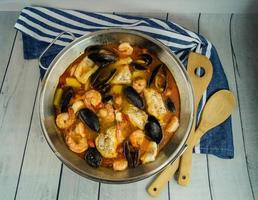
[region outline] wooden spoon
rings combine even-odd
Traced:
[[[208,58],[200,54],[191,52],[188,59],[187,71],[192,83],[194,96],[194,112],[193,125],[188,139],[186,143],[188,144],[195,130],[196,118],[196,113],[198,106],[199,103],[207,87],[211,80],[213,72],[212,64]],[[148,186],[147,191],[150,195],[154,197],[158,196],[164,187],[174,174],[178,168],[179,164],[179,158],[174,161],[174,162],[170,164],[156,177],[152,183]],[[204,73],[201,77],[197,75],[196,74],[198,67],[202,67],[204,71]]]
[[[215,127],[223,122],[230,116],[233,111],[235,107],[235,100],[233,95],[231,91],[225,90],[220,90],[211,96],[204,108],[201,117],[200,123],[192,138],[191,139],[188,144],[189,145],[187,149],[182,156],[180,164],[179,171],[178,183],[185,186],[189,184],[190,182],[190,177],[192,162],[192,151],[194,146],[199,139],[209,130]]]

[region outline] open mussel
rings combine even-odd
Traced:
[[[96,168],[100,166],[102,160],[102,156],[101,155],[96,148],[91,148],[93,147],[89,148],[88,149],[85,154],[85,157],[84,157],[87,163],[91,166]]]
[[[158,120],[153,116],[149,115],[151,116],[148,116],[148,121],[145,125],[145,131],[146,135],[147,135],[154,141],[158,144],[159,144],[163,136],[161,127]]]
[[[171,112],[176,112],[176,108],[173,101],[169,98],[168,97],[165,101],[165,105],[167,109]]]
[[[123,92],[126,97],[132,104],[141,109],[145,108],[144,107],[144,103],[142,98],[133,87],[129,86],[126,86],[123,91]]]
[[[99,120],[96,114],[91,110],[87,108],[83,108],[85,109],[81,109],[78,113],[78,115],[81,120],[82,121],[91,129],[97,132],[99,132],[100,128],[100,125]]]
[[[116,61],[117,59],[117,55],[113,52],[109,50],[105,49],[100,45],[96,45],[94,46],[86,47],[85,52],[88,56],[88,58],[92,60],[95,63],[101,67],[103,67],[112,63]]]
[[[152,63],[152,59],[151,55],[147,54],[142,54],[140,55],[139,55],[135,61],[130,64],[136,69],[139,70],[146,70],[148,66]]]
[[[74,91],[72,87],[67,87],[64,91],[62,95],[62,96],[60,104],[61,112],[66,112],[68,108],[69,103],[71,99],[74,95]]]
[[[156,66],[152,72],[148,81],[148,86],[150,87],[152,83],[153,83],[156,89],[160,92],[164,92],[166,90],[167,84],[167,73],[165,67],[166,66],[162,64],[158,64],[160,65]]]
[[[129,168],[134,168],[138,166],[139,164],[139,159],[140,155],[139,150],[135,149],[130,143],[129,141],[125,141],[124,144],[123,149],[125,158],[127,159]]]
[[[104,67],[106,68],[101,68],[98,70],[93,74],[92,75],[90,81],[91,82],[91,86],[97,90],[102,90],[109,86],[109,82],[111,81],[115,74],[117,70],[114,68],[108,67]]]

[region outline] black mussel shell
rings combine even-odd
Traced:
[[[139,56],[139,60],[140,59],[144,61],[146,66],[150,65],[152,63],[152,59],[153,60],[151,55],[144,53],[146,54],[142,54]]]
[[[159,70],[163,65],[164,64],[160,64],[156,66],[153,70],[148,81],[148,86],[150,86],[154,80],[155,78],[155,77],[159,71]]]
[[[161,127],[157,119],[153,116],[150,116],[148,117],[148,121],[145,125],[145,131],[146,135],[147,135],[154,141],[158,144],[159,144],[163,136]]]
[[[117,70],[115,68],[111,69],[107,68],[102,68],[102,69],[98,71],[98,73],[97,77],[96,77],[94,82],[91,83],[92,87],[93,87],[98,90],[98,89],[102,89],[107,86],[107,84],[111,81],[115,74]],[[95,72],[93,75],[95,76]]]
[[[93,46],[89,46],[85,48],[84,53],[89,54],[89,53],[98,52],[102,47],[102,45],[91,45]]]
[[[131,65],[132,66],[136,69],[139,70],[147,70],[147,66],[151,64],[152,62],[152,57],[148,54],[141,54],[141,55],[137,57],[136,61],[132,62]],[[142,62],[137,62],[140,60]]]
[[[124,144],[123,149],[124,147],[124,155],[128,162],[129,169],[130,168],[134,168],[138,166],[139,165],[139,161],[140,155],[139,150],[136,149],[132,147],[132,145],[128,142],[130,141],[125,141]]]
[[[165,101],[165,105],[167,109],[171,112],[176,112],[176,108],[174,102],[169,98],[168,97]]]
[[[109,94],[105,93],[102,95],[102,102],[105,103],[113,99],[113,96]]]
[[[100,125],[99,120],[96,114],[91,110],[87,108],[83,108],[85,109],[81,109],[78,113],[79,118],[85,123],[88,127],[97,132],[99,132],[100,128]]]
[[[117,59],[117,55],[112,52],[105,50],[102,51],[104,52],[98,51],[100,52],[93,52],[88,55],[88,59],[89,57],[93,62],[97,63],[100,67],[104,67],[105,66],[116,61]]]
[[[155,79],[155,84],[154,84],[156,88],[159,92],[164,92],[166,90],[167,86],[167,73],[164,67],[164,64],[163,67],[159,69],[159,70],[154,79]]]
[[[132,66],[137,70],[147,70],[147,68],[143,65],[139,63],[133,62],[132,61],[131,66]]]
[[[145,108],[144,107],[144,103],[142,98],[133,87],[129,86],[128,86],[124,88],[123,92],[126,97],[132,104],[141,109]]]
[[[100,166],[102,160],[102,156],[101,155],[96,148],[88,148],[87,152],[86,150],[85,158],[86,162],[91,166],[96,168]]]
[[[67,87],[64,91],[62,95],[61,102],[60,101],[61,112],[67,112],[69,103],[71,99],[74,95],[74,91],[72,87]]]

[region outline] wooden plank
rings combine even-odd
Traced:
[[[238,65],[239,71],[240,76],[236,75],[237,79],[238,91],[239,99],[240,106],[239,107],[241,115],[242,125],[243,134],[246,153],[247,165],[249,172],[249,176],[251,181],[253,192],[255,199],[258,199],[258,158],[257,154],[258,148],[258,126],[257,122],[258,116],[258,103],[257,82],[258,70],[257,63],[258,43],[257,39],[258,31],[258,14],[254,15],[234,15],[232,21],[232,39],[237,61]]]
[[[99,200],[104,200],[109,199],[116,200],[122,200],[120,199],[127,200],[133,200],[131,199],[138,200],[149,200],[151,197],[147,194],[146,189],[147,185],[149,184],[153,177],[151,177],[141,181],[137,182],[128,184],[122,184],[118,185],[112,184],[101,184],[100,191],[101,191]],[[160,200],[164,200],[169,199],[168,192],[168,187],[166,187],[161,193],[159,196],[154,199]]]
[[[36,91],[39,78],[37,65],[37,61],[24,61],[22,49],[22,39],[20,33],[16,39],[9,66],[0,96],[0,141],[5,145],[0,145],[0,199],[13,199],[15,194],[18,179],[21,165],[29,128]]]
[[[163,13],[153,12],[114,12],[117,14],[122,14],[132,16],[140,16],[145,17],[156,18],[166,20],[167,14],[168,13],[162,12]]]
[[[211,188],[213,199],[224,199],[231,200],[253,199],[248,178],[248,177],[245,159],[244,145],[243,143],[240,119],[239,114],[239,109],[236,109],[232,116],[233,130],[234,138],[235,154],[235,158],[231,160],[225,160],[212,156],[208,156],[209,166],[209,171],[211,183]],[[228,79],[230,88],[234,93],[237,97],[237,90],[235,81],[234,72],[231,56],[230,42],[229,31],[229,25],[230,15],[202,15],[200,21],[200,33],[207,37],[216,47],[220,57],[223,66]],[[234,44],[238,44],[240,41],[240,39],[236,39]],[[235,31],[242,28],[239,26],[235,26]],[[255,137],[255,131],[251,134]],[[242,40],[245,41],[246,37],[242,38]],[[242,26],[244,30],[246,26]],[[252,68],[250,65],[250,73]],[[246,65],[241,67],[247,67]],[[251,85],[247,86],[250,87]]]
[[[178,14],[170,13],[169,12],[168,19],[169,20],[178,24],[188,29],[197,33],[198,31],[198,20],[199,14],[184,14],[176,13]]]
[[[26,6],[33,5],[38,5],[51,7],[73,9],[90,11],[97,12],[111,12],[114,10],[122,12],[164,12],[183,13],[187,13],[189,14],[198,12],[213,13],[257,13],[258,10],[257,1],[253,0],[238,0],[240,1],[228,0],[226,1],[220,0],[215,1],[211,0],[202,1],[204,0],[187,0],[189,1],[176,0],[170,1],[172,0],[152,1],[144,0],[140,1],[134,0],[128,1],[114,0],[106,1],[102,0],[98,1],[84,0],[69,1],[69,0],[62,1],[61,5],[59,1],[47,0],[43,1],[35,0],[8,0],[0,1],[0,10],[20,10]]]
[[[204,200],[210,199],[209,180],[207,170],[207,163],[206,156],[204,155],[198,155],[194,154],[193,157],[193,164],[191,178],[191,182],[189,186],[185,187],[179,186],[175,180],[171,180],[170,183],[170,190],[171,198],[176,200],[181,199],[190,199],[193,197],[197,200],[197,199]],[[198,31],[198,20],[199,14],[171,14],[169,13],[168,19],[188,29],[197,33]]]
[[[57,194],[60,172],[61,167],[61,163],[56,157],[48,145],[42,133],[39,122],[38,105],[38,96],[35,106],[30,130],[23,164],[18,187],[16,199],[55,199]]]
[[[61,182],[59,195],[58,199],[63,200],[67,199],[72,200],[96,200],[98,199],[98,195],[99,183],[93,181],[87,180],[89,179],[84,178],[73,172],[65,166],[64,165],[63,170]]]
[[[16,33],[16,31],[13,27],[17,18],[18,18],[18,12],[0,12],[0,42],[2,50],[0,56],[0,90],[1,88],[2,82],[6,73],[6,71],[11,53]]]

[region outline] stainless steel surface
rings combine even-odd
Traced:
[[[171,162],[177,158],[185,147],[185,143],[192,125],[193,115],[193,93],[190,81],[183,66],[173,53],[165,46],[161,43],[154,39],[141,33],[135,31],[119,29],[111,29],[96,32],[83,36],[74,41],[60,52],[51,64],[44,78],[40,94],[40,102],[39,107],[40,123],[45,137],[48,143],[54,152],[61,161],[72,170],[81,175],[94,180],[110,183],[127,183],[143,179],[158,172]],[[133,45],[142,46],[154,51],[161,60],[166,64],[173,75],[177,84],[179,90],[181,107],[180,116],[180,126],[168,145],[161,151],[154,162],[143,165],[133,169],[128,169],[121,172],[115,172],[111,169],[101,167],[97,169],[90,167],[84,160],[80,158],[68,149],[63,140],[60,133],[55,124],[53,106],[53,97],[58,83],[59,77],[65,70],[76,58],[82,54],[87,46],[98,44],[119,43],[122,42],[129,42]]]
[[[66,33],[70,35],[72,38],[72,40],[75,40],[76,38],[73,33],[72,33],[68,31],[64,31],[62,32],[56,36],[56,37],[46,48],[41,54],[39,57],[39,60],[38,58],[40,68],[44,69],[44,70],[48,69],[42,65],[41,60],[43,56],[48,50],[61,36]]]

